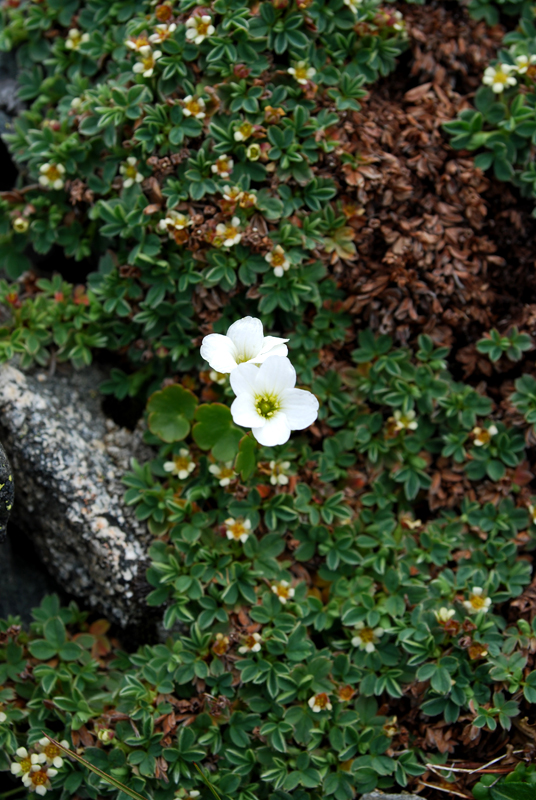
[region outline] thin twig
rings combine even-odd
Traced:
[[[470,774],[474,774],[482,771],[505,758],[511,754],[506,753],[481,766],[480,766],[475,769],[469,769],[445,765],[433,764],[426,764],[426,768],[434,772],[438,769],[441,770]],[[514,755],[524,752],[523,750],[519,750],[512,753]]]
[[[469,796],[460,792],[450,789],[443,788],[439,786],[425,782],[421,780],[419,785],[425,786],[431,788],[460,797],[464,798],[466,800],[471,800],[473,799]]]

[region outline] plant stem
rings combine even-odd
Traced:
[[[22,791],[27,787],[21,786],[13,789],[6,792],[0,794],[0,800],[4,800],[4,799],[9,797]]]

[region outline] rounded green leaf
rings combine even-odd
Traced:
[[[183,440],[188,434],[190,429],[189,419],[192,421],[197,403],[197,399],[193,393],[181,386],[175,384],[154,393],[149,400],[148,407],[148,423],[150,431],[167,443]]]

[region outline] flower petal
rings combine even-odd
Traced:
[[[318,413],[319,403],[316,397],[309,391],[293,388],[284,390],[281,399],[281,409],[284,413],[291,429],[296,430],[301,430],[306,428],[310,425],[317,419]]]
[[[270,355],[261,365],[258,369],[258,377],[256,381],[256,388],[259,393],[264,394],[281,394],[284,390],[294,388],[296,381],[296,373],[289,359],[285,357]]]
[[[285,343],[289,341],[288,339],[279,338],[279,337],[268,336],[264,338],[262,347],[257,356],[252,360],[256,363],[263,363],[268,357],[273,355],[280,356],[287,356],[288,353],[288,349]]]
[[[265,422],[264,418],[259,415],[255,407],[253,396],[249,392],[245,392],[236,397],[231,406],[231,412],[234,422],[238,425],[249,428],[255,427],[259,428],[263,426]]]
[[[263,326],[261,320],[248,316],[233,323],[229,328],[226,335],[232,340],[236,347],[237,353],[241,361],[247,361],[255,357],[261,351],[264,339],[263,334]],[[234,237],[230,244],[234,244]]]
[[[203,340],[200,351],[202,356],[216,372],[224,373],[228,373],[235,369],[237,365],[236,356],[236,348],[230,338],[221,334],[208,334]]]
[[[291,430],[287,422],[286,416],[282,413],[278,413],[273,417],[265,422],[263,427],[252,427],[252,432],[254,437],[261,445],[272,446],[283,444],[287,442],[290,438]]]
[[[259,368],[251,363],[243,363],[236,366],[230,376],[230,380],[231,386],[236,395],[247,393],[252,397],[258,393],[257,383],[259,375]]]

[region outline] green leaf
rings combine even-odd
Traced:
[[[491,788],[490,792],[492,800],[534,800],[535,794],[535,787],[522,782],[513,782],[511,783],[498,785]]]
[[[59,617],[53,617],[46,622],[44,626],[44,636],[48,643],[57,651],[63,646],[66,640],[66,634],[65,627],[62,621]]]
[[[155,393],[150,397],[148,405],[148,423],[150,431],[164,441],[169,443],[179,441],[185,438],[190,430],[189,420],[192,420],[197,404],[197,399],[193,393],[181,386],[175,384]]]
[[[242,480],[247,480],[254,472],[257,464],[255,454],[257,447],[256,442],[252,435],[246,435],[239,441],[239,452],[237,457],[235,466],[240,472]]]
[[[243,432],[233,425],[230,409],[223,404],[213,403],[199,406],[195,415],[197,422],[194,426],[192,433],[194,440],[202,450],[210,450],[217,461],[229,461],[234,459],[239,449],[239,443],[243,436]]]
[[[58,649],[44,639],[37,639],[29,644],[28,649],[33,656],[41,661],[47,661],[54,657]]]

